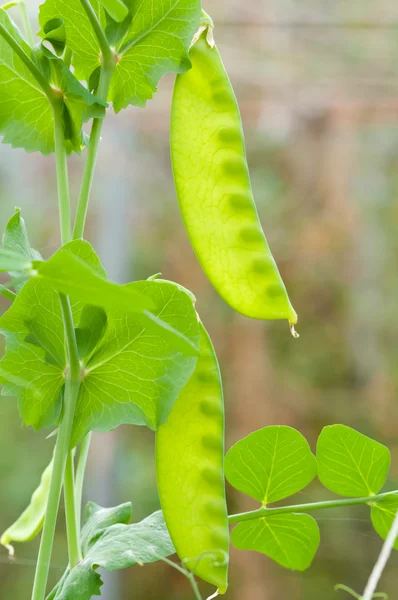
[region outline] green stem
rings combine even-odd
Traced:
[[[95,118],[93,121],[90,137],[87,156],[79,198],[73,234],[74,239],[82,238],[84,231],[89,200],[91,192],[99,145],[100,141],[103,122],[103,118]],[[115,66],[115,60],[113,54],[111,60],[103,63],[101,70],[99,85],[96,95],[101,99],[106,101],[110,84]]]
[[[105,63],[109,60],[113,60],[113,53],[109,45],[106,37],[101,25],[93,8],[89,0],[80,0],[81,4],[83,8],[86,13],[91,25],[96,36],[101,50],[103,62]]]
[[[350,588],[349,587],[342,584],[338,584],[334,587],[334,591],[340,591],[338,590],[344,591],[351,595],[351,596],[357,600],[361,600],[361,596],[354,591]]]
[[[202,596],[201,595],[197,584],[194,575],[191,573],[190,572],[187,576],[188,580],[189,580],[194,593],[197,600],[202,600]]]
[[[79,531],[79,537],[80,539],[81,517],[81,513],[83,490],[84,480],[87,461],[91,440],[92,435],[90,431],[83,439],[81,443],[79,456],[76,473],[75,488],[76,517],[76,520]]]
[[[82,557],[80,546],[80,527],[78,527],[77,512],[75,501],[75,486],[74,469],[73,452],[69,450],[66,466],[64,480],[65,513],[66,519],[67,533],[69,556],[69,564],[70,568],[75,567],[80,561]]]
[[[179,565],[167,558],[163,558],[162,561],[178,571],[188,579],[190,583],[194,593],[197,600],[203,600],[201,595],[195,579],[194,574],[188,571],[183,567]]]
[[[4,26],[5,25],[0,24],[0,34],[24,64],[29,71],[36,80],[52,105],[57,100],[57,96],[43,75],[20,45],[16,42],[12,36]]]
[[[60,303],[64,321],[67,346],[69,367],[66,377],[62,416],[59,426],[54,458],[54,464],[47,507],[41,540],[32,595],[32,600],[44,600],[47,584],[51,556],[61,492],[70,443],[72,429],[77,397],[81,381],[81,374],[79,362],[72,314],[68,298],[60,293]]]
[[[70,208],[69,187],[67,161],[67,157],[65,145],[64,132],[62,116],[62,103],[59,101],[53,104],[54,124],[54,134],[56,161],[57,177],[58,195],[61,237],[62,244],[68,243],[72,236],[71,229]]]
[[[398,490],[370,496],[358,498],[353,498],[341,500],[336,500],[287,506],[271,508],[261,508],[257,510],[231,515],[228,517],[229,523],[236,523],[265,517],[271,515],[291,513],[295,513],[310,512],[318,510],[366,504],[371,504],[382,498],[398,494]]]
[[[7,289],[5,286],[1,285],[0,286],[0,295],[1,295],[9,300],[13,302],[17,296],[16,293],[11,290]]]
[[[19,0],[18,4],[22,22],[25,32],[27,40],[30,46],[33,47],[35,42],[32,28],[29,17],[25,0]]]
[[[6,11],[18,5],[19,4],[19,0],[13,0],[0,6],[0,8]]]

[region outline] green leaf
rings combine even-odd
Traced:
[[[117,22],[121,22],[127,17],[129,12],[125,4],[120,0],[99,0],[102,5],[110,16]]]
[[[88,549],[79,565],[66,575],[54,596],[55,600],[88,600],[94,595],[100,595],[101,577],[96,573],[96,569],[101,568],[110,571],[122,569],[138,564],[152,563],[167,557],[175,552],[166,527],[161,510],[154,513],[139,523],[128,525],[120,523],[111,525],[105,528],[94,543]]]
[[[0,364],[0,381],[3,385],[2,396],[18,396],[18,406],[21,417],[26,425],[30,425],[37,429],[46,426],[50,426],[58,420],[62,406],[61,391],[64,384],[64,376],[60,368],[47,363],[45,359],[46,353],[44,349],[28,343],[22,343],[10,337],[6,346],[6,353]]]
[[[47,97],[34,77],[4,38],[0,35],[0,132],[3,136],[3,142],[30,152],[39,151],[45,155],[54,151],[54,131],[52,107]],[[81,124],[94,116],[104,116],[104,104],[88,92],[65,66],[63,62],[45,50],[30,48],[13,22],[4,10],[0,8],[0,23],[9,33],[52,87],[58,91],[63,100],[63,112],[68,151],[80,151],[82,144]]]
[[[20,209],[15,207],[15,212],[8,222],[4,233],[2,242],[4,249],[26,257],[26,259],[30,262],[34,260],[41,260],[40,254],[35,250],[31,248],[28,237],[24,220],[21,216]],[[16,292],[19,292],[25,282],[29,278],[28,275],[15,285]],[[21,274],[19,271],[10,271],[9,275],[13,278],[20,278]]]
[[[107,325],[107,316],[105,311],[100,307],[86,305],[83,310],[80,318],[79,327],[75,329],[76,338],[79,354],[79,358],[82,360],[91,355],[102,338],[105,332]]]
[[[130,502],[124,503],[118,506],[110,508],[104,508],[90,501],[86,506],[85,511],[85,524],[82,530],[81,538],[83,555],[87,555],[88,551],[104,532],[106,528],[116,524],[128,524],[132,517],[132,506]]]
[[[41,29],[37,34],[44,38],[48,27],[48,23],[56,19],[61,19],[64,25],[66,34],[66,42],[73,54],[73,64],[77,79],[88,81],[93,71],[97,68],[101,66],[101,50],[98,42],[85,11],[82,6],[80,0],[46,0],[39,6],[39,21]],[[97,0],[90,0],[91,5],[102,23],[105,24],[105,16],[102,8]]]
[[[156,91],[159,80],[167,73],[180,73],[186,71],[190,66],[188,55],[188,50],[194,34],[199,26],[201,5],[199,0],[167,0],[160,3],[153,0],[143,0],[133,18],[129,29],[119,41],[117,51],[120,57],[111,84],[110,95],[115,111],[118,112],[130,104],[137,106],[145,106],[146,101],[151,98]]]
[[[66,41],[66,36],[65,27],[62,19],[56,18],[47,22],[44,27],[43,32],[43,40],[51,43],[57,56],[62,56],[65,49]]]
[[[4,249],[0,249],[0,272],[12,272],[27,271],[32,268],[32,261],[28,259],[22,254],[10,250]]]
[[[3,237],[2,241],[4,249],[25,256],[29,261],[36,260],[41,260],[40,254],[35,250],[31,248],[27,234],[25,222],[21,215],[20,209],[15,207],[15,212],[8,222]]]
[[[286,426],[269,426],[254,432],[238,442],[227,453],[225,463],[225,470],[226,478],[232,486],[261,502],[265,505],[285,498],[305,488],[316,476],[316,461],[305,438],[296,430]]]
[[[190,66],[188,55],[189,46],[199,25],[200,17],[200,0],[166,0],[162,2],[151,0],[142,0],[138,5],[130,0],[125,3],[130,12],[121,24],[106,16],[98,0],[91,3],[105,31],[109,44],[115,49],[117,56],[117,63],[111,84],[109,98],[117,112],[129,105],[144,106],[147,100],[152,98],[160,79],[167,73],[180,73],[186,71]],[[40,7],[39,19],[41,27],[40,35],[44,37],[47,23],[56,18],[62,19],[65,27],[67,45],[73,52],[73,63],[77,78],[89,81],[92,74],[101,66],[100,59],[101,51],[96,37],[85,12],[79,0],[46,0]]]
[[[333,425],[324,428],[319,436],[317,446],[318,477],[326,488],[338,494],[353,497],[370,496],[378,493],[386,481],[390,465],[390,452],[387,447],[356,431],[344,425]]]
[[[10,553],[13,554],[13,550],[9,542],[26,542],[31,540],[38,534],[42,527],[46,510],[53,467],[52,460],[43,473],[41,479],[40,484],[33,494],[29,505],[21,515],[3,534],[0,539],[0,543],[9,549]]]
[[[92,356],[85,366],[85,375],[78,398],[75,420],[74,442],[78,441],[88,430],[106,431],[124,423],[144,425],[154,430],[166,420],[181,390],[190,377],[196,365],[196,357],[183,355],[171,346],[162,329],[154,330],[148,329],[146,316],[113,312],[108,312],[108,326],[99,348]],[[155,303],[154,314],[162,320],[191,340],[195,345],[199,344],[199,328],[194,307],[189,296],[173,283],[156,281],[150,282],[144,281],[130,284],[136,290],[150,297]]]
[[[130,286],[122,286],[108,281],[94,271],[85,262],[75,255],[74,250],[79,243],[78,239],[66,245],[53,255],[48,261],[35,263],[34,266],[37,271],[36,278],[50,285],[52,289],[67,295],[74,300],[108,309],[122,310],[128,312],[141,312],[152,308],[153,304],[149,299],[138,293]]]
[[[242,522],[235,527],[231,534],[232,543],[237,549],[246,550],[253,550],[265,554],[284,567],[295,570],[302,571],[306,570],[311,564],[319,546],[320,540],[319,528],[315,520],[307,514],[286,514],[274,515],[249,521]]]
[[[104,275],[95,272],[80,259],[76,256],[75,251],[81,241],[77,240],[67,244],[62,248],[47,262],[33,263],[36,270],[36,278],[48,283],[52,289],[65,294],[76,300],[108,309],[130,312],[141,312],[147,329],[157,334],[161,333],[176,349],[188,355],[197,356],[199,352],[199,346],[183,333],[169,324],[147,309],[153,306],[151,299],[137,292],[136,283],[123,286],[107,281]],[[185,290],[186,295],[193,296]]]
[[[106,431],[124,423],[146,425],[153,429],[166,419],[180,391],[192,374],[197,360],[196,356],[182,354],[175,346],[174,332],[178,339],[186,339],[192,347],[199,348],[199,325],[191,297],[178,286],[170,282],[144,281],[120,287],[131,298],[146,298],[155,307],[152,314],[158,323],[154,325],[147,314],[112,310],[106,311],[106,330],[103,317],[96,309],[89,318],[89,309],[84,309],[84,304],[98,301],[95,295],[84,295],[84,303],[78,300],[78,293],[72,305],[74,322],[79,331],[80,353],[90,350],[83,360],[84,379],[80,389],[76,413],[73,440],[75,445],[85,433],[92,429]],[[0,331],[7,336],[7,352],[0,364],[0,382],[4,384],[3,394],[18,395],[20,412],[25,423],[36,428],[56,423],[61,406],[61,394],[66,366],[64,329],[58,295],[44,278],[36,277],[26,283],[11,307],[0,319]],[[88,267],[92,279],[98,278],[102,286],[107,284],[101,264],[89,243],[79,240],[69,244],[58,252],[68,254],[77,261],[78,267]],[[99,324],[95,324],[95,317],[99,317]]]
[[[371,518],[374,528],[383,540],[386,540],[398,510],[398,494],[392,494],[382,498],[371,504]],[[394,548],[398,551],[398,536],[394,544]]]

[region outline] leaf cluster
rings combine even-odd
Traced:
[[[318,439],[315,457],[312,453],[308,443],[301,433],[287,426],[271,426],[258,430],[235,444],[227,453],[225,467],[226,478],[233,487],[261,502],[263,510],[255,511],[253,520],[242,520],[231,533],[232,544],[239,549],[252,550],[265,554],[286,568],[302,571],[310,566],[320,544],[320,534],[318,525],[314,518],[302,511],[296,512],[288,507],[280,509],[268,506],[301,491],[317,476],[325,488],[339,495],[355,498],[364,497],[371,510],[371,519],[376,532],[385,540],[398,509],[398,494],[391,494],[372,500],[385,484],[390,466],[390,452],[387,447],[344,425],[332,425],[324,428]],[[307,505],[308,511],[315,505]],[[398,550],[398,539],[394,546]]]

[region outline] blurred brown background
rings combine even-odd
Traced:
[[[198,298],[197,306],[214,340],[223,373],[227,410],[227,447],[256,428],[271,424],[289,424],[307,436],[313,448],[322,426],[338,422],[350,425],[390,446],[393,457],[388,489],[398,488],[397,324],[398,176],[398,3],[388,0],[248,0],[208,0],[203,4],[216,22],[215,35],[241,105],[254,190],[265,231],[299,316],[300,340],[290,337],[286,323],[256,323],[233,313],[209,286],[189,246],[175,199],[168,149],[169,117],[173,77],[162,80],[158,94],[145,110],[132,108],[106,121],[86,237],[95,245],[111,277],[123,283],[159,272],[191,289]],[[327,600],[346,596],[332,590],[339,581],[361,591],[382,544],[370,526],[367,507],[317,512],[323,542],[311,569],[303,574],[286,571],[261,555],[241,552],[232,554],[230,600]],[[138,427],[121,427],[116,431],[95,437],[90,456],[86,497],[106,506],[132,500],[136,520],[159,508],[154,471],[154,434]],[[32,243],[47,257],[59,246],[54,160],[0,146],[0,172],[1,230],[17,204],[23,209]],[[53,441],[45,439],[46,433],[21,428],[15,399],[0,399],[0,530],[4,530],[25,506],[51,454]],[[193,596],[184,579],[170,568],[157,564],[105,576],[103,600],[190,600]],[[13,564],[0,552],[0,599],[26,600],[30,596],[37,542],[18,548],[17,560]],[[64,528],[61,517],[50,576],[55,583],[66,560]],[[380,589],[398,599],[398,556],[392,556]],[[315,483],[291,501],[308,501],[334,497]],[[73,198],[77,195],[83,160],[75,156],[70,162]],[[251,501],[228,489],[230,512],[251,508]],[[37,2],[27,0],[33,21]],[[212,591],[202,586],[203,598]],[[7,308],[7,300],[0,300],[2,310]]]

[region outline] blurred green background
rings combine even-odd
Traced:
[[[398,488],[397,322],[398,182],[398,5],[390,0],[248,0],[208,0],[203,4],[216,22],[216,38],[241,105],[254,190],[265,231],[299,316],[300,340],[291,338],[286,324],[253,322],[233,313],[209,286],[189,246],[175,199],[168,149],[169,115],[173,77],[163,79],[157,95],[145,110],[132,108],[106,121],[86,236],[97,248],[110,276],[120,282],[147,277],[158,272],[192,290],[198,298],[197,307],[214,340],[223,373],[227,411],[227,447],[250,432],[268,424],[290,424],[307,436],[313,448],[321,427],[340,421],[390,446],[393,462],[387,489]],[[333,600],[346,595],[332,591],[336,583],[346,583],[361,592],[382,545],[369,522],[367,507],[317,512],[323,542],[311,569],[303,574],[286,571],[263,556],[247,552],[232,552],[230,600]],[[159,508],[154,469],[154,434],[141,428],[123,427],[107,434],[93,436],[85,496],[105,506],[132,500],[135,520]],[[15,205],[22,208],[33,245],[48,257],[59,245],[54,160],[0,146],[0,224],[2,230]],[[20,425],[15,399],[0,399],[0,530],[4,530],[25,506],[52,452],[53,440]],[[179,573],[160,563],[104,576],[103,600],[190,600],[193,593]],[[26,600],[30,595],[37,549],[37,541],[17,548],[17,560],[9,563],[5,551],[0,553],[0,599]],[[52,583],[58,579],[67,558],[64,525],[61,516],[51,570]],[[380,589],[398,599],[398,555],[392,556]],[[291,501],[303,502],[333,497],[315,483]],[[230,512],[242,511],[253,505],[248,499],[228,489]],[[73,156],[70,162],[73,198],[77,195],[83,160]],[[35,19],[36,0],[28,0],[30,15]],[[0,300],[1,310],[7,309],[7,300]],[[203,584],[203,597],[212,592]]]

